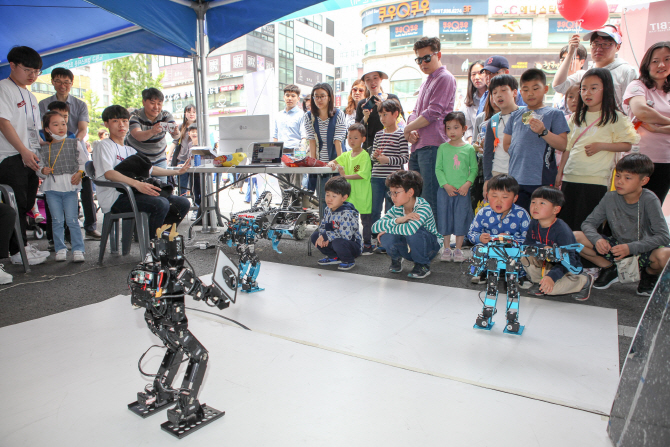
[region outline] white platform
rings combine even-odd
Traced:
[[[522,336],[504,334],[505,297],[501,295],[498,302],[499,312],[493,319],[496,323],[491,331],[474,330],[473,325],[482,306],[476,291],[438,286],[415,281],[389,279],[339,272],[333,267],[308,268],[263,262],[258,284],[267,290],[252,294],[238,294],[238,303],[225,310],[222,314],[258,331],[412,370],[607,415],[609,414],[618,383],[619,372],[618,331],[616,310],[523,297],[520,306],[520,320],[526,327]],[[205,304],[193,302],[192,307],[206,308]]]
[[[137,361],[142,352],[157,341],[144,325],[142,310],[131,310],[128,297],[116,297],[101,303],[0,329],[4,405],[0,406],[0,444],[4,446],[244,446],[432,446],[490,444],[501,446],[610,446],[603,417],[591,413],[397,368],[224,325],[200,316],[199,312],[189,313],[190,328],[212,353],[201,395],[202,402],[227,412],[222,419],[180,441],[161,431],[159,425],[167,419],[165,411],[143,420],[125,408],[147,382],[137,371]],[[155,355],[148,355],[146,369],[157,368],[162,352],[155,349]],[[256,298],[239,303],[237,307],[258,307],[263,298]],[[451,349],[442,345],[434,350],[449,357]],[[529,379],[529,371],[519,373],[521,383]],[[300,314],[314,318],[319,309]],[[360,333],[352,321],[347,331]],[[426,329],[426,340],[431,339],[430,328]]]

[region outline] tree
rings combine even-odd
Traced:
[[[99,99],[97,95],[90,90],[89,90],[84,93],[84,100],[87,105],[89,113],[88,141],[98,141],[98,130],[104,125],[101,118],[102,109],[98,107]]]
[[[137,54],[105,62],[106,66],[109,71],[109,76],[111,83],[111,87],[113,98],[113,103],[128,108],[142,108],[141,92],[145,89],[152,87],[162,89],[161,81],[164,75],[162,72],[156,79],[150,73],[149,61],[151,56],[141,54]]]

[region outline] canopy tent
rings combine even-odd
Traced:
[[[42,56],[44,68],[72,58],[97,54],[126,52],[154,54],[194,58],[196,103],[202,141],[206,141],[207,117],[206,79],[205,58],[209,52],[259,27],[291,13],[315,4],[320,0],[294,0],[282,2],[267,0],[14,0],[0,0],[0,16],[4,19],[0,31],[0,79],[9,76],[9,66],[5,56],[13,46],[24,45],[35,49]]]

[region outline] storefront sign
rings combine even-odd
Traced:
[[[322,74],[302,67],[296,66],[296,83],[307,86],[312,87],[317,84],[322,82]]]
[[[489,15],[527,15],[550,14],[557,14],[557,1],[532,1],[528,0],[524,1],[514,0],[494,0],[489,3]]]
[[[391,39],[403,38],[423,35],[423,22],[412,22],[390,26],[391,35]]]
[[[440,20],[439,24],[440,28],[440,34],[465,33],[471,33],[472,29],[472,19],[463,19],[461,20]]]
[[[488,34],[531,34],[533,26],[533,19],[488,19]]]
[[[377,24],[408,20],[433,15],[488,15],[488,0],[465,0],[461,3],[456,4],[452,1],[438,0],[414,0],[371,8],[361,12],[362,24],[362,29]]]
[[[569,21],[562,19],[549,19],[549,33],[568,33],[566,34],[584,33],[590,31],[579,27],[577,21]]]

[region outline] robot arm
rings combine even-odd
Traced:
[[[186,293],[191,294],[196,301],[204,300],[206,304],[212,303],[211,305],[217,307],[222,310],[230,306],[230,302],[227,296],[214,284],[208,286],[204,285],[200,279],[189,269],[184,268],[177,274],[177,280],[184,285]]]
[[[571,273],[576,275],[582,272],[582,266],[575,266],[571,264],[570,255],[571,250],[578,254],[583,249],[583,245],[578,243],[557,247],[549,247],[551,248],[536,246],[523,246],[522,249],[523,256],[529,257],[531,256],[543,261],[548,261],[554,263],[560,263]]]

